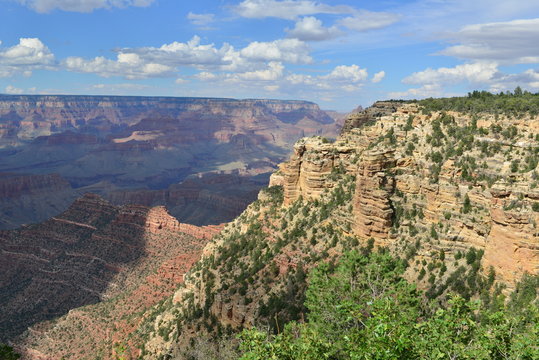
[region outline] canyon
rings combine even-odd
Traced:
[[[66,214],[43,223],[3,232],[0,241],[6,265],[16,256],[27,258],[32,272],[44,266],[31,263],[51,261],[65,244],[44,252],[45,245],[34,240],[39,232],[68,243],[81,244],[74,236],[90,233],[98,249],[116,244],[117,240],[103,245],[99,239],[119,239],[119,247],[133,242],[123,235],[126,224],[136,224],[144,250],[109,259],[99,253],[113,271],[90,267],[87,284],[84,278],[76,281],[92,290],[91,279],[99,270],[108,285],[97,289],[100,298],[84,292],[81,298],[91,298],[87,303],[67,303],[64,309],[51,308],[52,320],[36,317],[28,330],[10,340],[27,359],[49,359],[61,356],[72,359],[93,359],[95,351],[103,360],[117,357],[150,359],[163,358],[196,359],[237,357],[235,333],[251,327],[277,332],[290,320],[305,320],[304,295],[307,273],[322,263],[335,264],[343,253],[369,248],[386,249],[408,265],[404,276],[429,298],[442,302],[450,292],[464,297],[488,301],[493,294],[510,296],[524,277],[539,275],[539,200],[538,179],[539,117],[525,113],[518,116],[487,113],[471,114],[457,111],[429,110],[421,103],[384,101],[348,116],[335,142],[321,136],[303,138],[294,144],[292,155],[269,176],[269,186],[261,189],[253,202],[236,219],[221,226],[201,227],[179,223],[163,207],[115,206],[93,194],[76,201]],[[224,181],[222,174],[204,175],[190,184],[185,192],[175,185],[163,190],[148,189],[144,194],[122,190],[114,192],[111,201],[121,203],[132,197],[148,206],[166,197],[181,208],[185,197],[195,193],[202,204],[224,203],[218,206],[232,208],[225,191],[218,196],[205,194],[203,188],[223,181],[244,186],[237,172]],[[5,280],[9,295],[32,290],[34,286],[15,288],[11,284],[30,284],[28,279]],[[107,221],[99,221],[87,213],[103,213]],[[142,289],[152,301],[141,302]],[[165,281],[154,293],[147,288]],[[149,262],[157,270],[148,275]]]
[[[201,98],[91,96],[0,95],[0,188],[11,193],[0,201],[0,211],[3,215],[0,228],[11,229],[21,225],[45,220],[65,210],[73,200],[87,192],[96,193],[118,205],[138,201],[150,206],[163,204],[182,220],[198,224],[219,223],[233,219],[255,198],[258,190],[267,183],[269,174],[287,155],[292,144],[302,136],[313,135],[336,136],[339,125],[315,104],[308,101],[248,100]],[[195,194],[187,194],[195,186]],[[231,194],[225,200],[223,193]]]

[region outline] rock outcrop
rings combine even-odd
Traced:
[[[394,215],[394,211],[391,201],[391,196],[394,191],[395,181],[393,177],[388,174],[388,170],[394,168],[396,162],[394,158],[394,151],[391,149],[383,149],[381,150],[368,150],[363,152],[361,161],[358,168],[357,176],[356,189],[353,202],[355,216],[354,221],[355,226],[354,231],[357,235],[363,238],[372,238],[380,240],[388,239]]]
[[[539,239],[536,227],[539,215],[530,208],[539,198],[535,189],[534,168],[524,173],[510,169],[510,162],[504,159],[514,151],[528,154],[535,146],[535,123],[539,123],[539,119],[499,119],[486,115],[477,119],[477,126],[486,129],[498,124],[506,128],[514,127],[519,136],[514,140],[501,139],[499,134],[482,130],[480,135],[454,135],[450,131],[480,132],[471,128],[471,117],[464,114],[422,114],[415,104],[379,102],[363,112],[349,117],[338,140],[333,145],[314,139],[301,140],[296,146],[294,154],[289,161],[281,165],[280,170],[272,179],[284,187],[284,204],[291,204],[299,198],[313,199],[319,197],[323,190],[333,188],[335,181],[331,174],[338,167],[357,177],[353,206],[353,233],[363,239],[374,238],[378,245],[399,248],[398,239],[409,235],[408,230],[402,231],[403,225],[423,240],[421,255],[427,258],[441,250],[448,254],[465,253],[473,248],[484,253],[483,269],[494,268],[497,280],[511,290],[524,273],[537,274],[539,270]],[[433,128],[441,126],[437,136],[446,137],[446,148],[431,143]],[[484,145],[506,148],[506,154],[496,153],[486,157]],[[456,152],[464,141],[468,152],[460,155]],[[445,116],[446,125],[436,118]],[[466,197],[468,202],[466,210],[463,203]]]

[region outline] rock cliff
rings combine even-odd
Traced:
[[[386,247],[409,264],[406,276],[417,284],[431,298],[441,298],[448,292],[456,292],[466,297],[480,296],[486,299],[492,291],[511,292],[525,273],[539,275],[539,250],[537,178],[536,167],[539,162],[535,151],[539,146],[539,118],[528,115],[516,118],[496,115],[425,111],[415,103],[380,102],[360,113],[349,116],[340,137],[333,143],[319,137],[299,141],[294,148],[294,155],[271,176],[270,187],[259,194],[258,200],[205,247],[202,258],[186,276],[186,282],[158,313],[156,320],[141,327],[140,331],[151,336],[140,353],[148,359],[165,354],[180,358],[200,357],[207,343],[202,338],[216,339],[221,334],[253,325],[278,330],[286,321],[302,318],[302,291],[306,272],[321,261],[333,262],[344,251],[368,244]]]

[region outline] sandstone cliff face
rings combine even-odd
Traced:
[[[351,155],[355,154],[355,149],[347,143],[338,141],[333,145],[323,138],[315,137],[316,138],[302,139],[295,144],[294,149],[294,153],[288,162],[281,164],[279,171],[272,176],[270,182],[270,186],[282,185],[284,190],[284,202],[286,206],[301,197],[309,199],[320,197],[324,190],[332,188],[335,182],[330,179],[332,174],[339,168],[345,166],[351,169],[355,169],[355,165],[350,162]]]
[[[136,315],[172,294],[173,290],[183,281],[183,275],[198,258],[205,243],[220,230],[221,226],[203,227],[180,223],[162,207],[149,208],[135,205],[116,207],[95,195],[86,194],[62,214],[43,223],[0,233],[0,279],[2,315],[0,319],[1,341],[12,340],[27,359],[84,358],[81,354],[96,355],[95,350],[109,348],[111,340],[123,340],[136,329],[141,318]],[[14,339],[29,326],[34,326],[21,337]],[[60,319],[53,322],[42,322],[62,315]],[[135,346],[137,339],[133,340],[125,346]],[[107,349],[102,355],[106,357],[110,355]]]
[[[394,150],[382,149],[384,150],[372,151],[373,150],[363,152],[357,175],[356,189],[353,204],[355,211],[354,226],[354,232],[362,238],[387,239],[391,228],[394,215],[394,211],[390,197],[394,191],[395,181],[393,177],[387,175],[387,170],[395,167]]]
[[[497,280],[511,289],[524,273],[538,274],[539,268],[539,239],[536,227],[538,216],[531,208],[537,198],[535,168],[513,171],[509,169],[510,162],[504,158],[515,147],[523,160],[535,146],[535,123],[539,123],[539,119],[505,119],[495,120],[493,116],[486,115],[477,121],[477,126],[486,129],[500,123],[504,128],[515,127],[519,135],[517,139],[502,139],[500,135],[486,130],[470,139],[464,154],[444,155],[450,145],[444,149],[427,142],[433,130],[432,124],[441,114],[422,115],[414,104],[394,104],[382,102],[359,114],[350,116],[338,141],[334,144],[317,144],[311,140],[309,150],[300,142],[295,149],[295,153],[289,161],[281,166],[282,178],[274,177],[284,186],[285,204],[292,204],[300,195],[307,199],[318,197],[322,189],[333,186],[329,175],[335,163],[333,154],[339,153],[343,142],[348,142],[354,165],[344,158],[346,171],[357,176],[354,200],[353,232],[362,239],[374,238],[379,245],[399,248],[397,239],[403,237],[403,232],[395,228],[395,220],[419,229],[419,238],[427,240],[420,251],[425,256],[441,250],[449,254],[468,251],[471,247],[484,251],[483,269],[494,268]],[[472,120],[465,114],[448,114],[454,121],[446,129],[443,124],[442,136],[449,136],[447,131],[469,126]],[[486,154],[476,150],[484,144],[507,149],[507,153]],[[405,219],[403,213],[421,213],[421,218]],[[462,211],[465,197],[469,198],[471,210]],[[429,230],[436,226],[437,239],[430,239]],[[316,164],[332,164],[328,166],[313,166],[313,154],[317,154]],[[371,126],[364,126],[365,122],[376,120]]]

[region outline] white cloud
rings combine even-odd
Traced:
[[[427,69],[423,71],[414,73],[403,80],[403,83],[422,85],[418,88],[412,88],[402,92],[389,93],[390,97],[413,98],[443,96],[449,96],[446,90],[452,86],[463,85],[471,90],[478,89],[486,89],[492,92],[496,92],[512,90],[517,86],[527,89],[537,91],[539,88],[539,70],[528,69],[520,73],[512,74],[508,74],[501,71],[496,63],[479,62],[470,64],[463,64],[450,68]]]
[[[194,76],[196,78],[199,80],[206,81],[211,81],[216,79],[217,77],[218,76],[212,73],[203,71],[199,73]]]
[[[124,8],[129,6],[140,7],[146,7],[152,4],[155,0],[18,0],[19,3],[26,6],[39,13],[47,13],[56,9],[69,12],[77,12],[88,13],[98,9]]]
[[[365,83],[368,77],[368,73],[366,69],[361,68],[357,65],[354,64],[349,66],[344,65],[336,66],[332,71],[325,75],[314,76],[302,74],[290,74],[285,78],[287,83],[294,86],[309,87],[319,89],[336,91],[340,89],[349,92],[359,90]]]
[[[279,62],[270,62],[267,69],[248,72],[238,74],[233,78],[238,78],[244,80],[248,80],[253,81],[251,80],[268,81],[274,81],[280,79],[283,75],[284,66]]]
[[[5,92],[7,94],[23,94],[24,92],[24,90],[19,88],[13,87],[12,85],[8,85],[7,87],[6,85]]]
[[[213,44],[200,44],[200,37],[196,36],[186,43],[175,42],[158,47],[124,48],[118,49],[116,59],[110,59],[103,57],[88,59],[80,57],[70,57],[61,62],[66,70],[85,73],[94,73],[103,77],[120,76],[129,79],[134,79],[170,76],[178,71],[179,67],[193,67],[203,72],[224,71],[239,73],[253,72],[266,69],[267,64],[273,62],[299,64],[311,63],[310,48],[306,43],[296,39],[282,39],[269,42],[252,42],[243,49],[237,50],[225,43],[219,49]]]
[[[147,63],[136,54],[125,54],[119,53],[116,60],[110,60],[103,57],[99,57],[89,60],[79,57],[69,57],[63,63],[64,67],[70,71],[85,73],[93,73],[103,77],[123,76],[128,79],[137,79],[153,77],[162,77],[172,75],[174,69],[166,65],[155,63]]]
[[[325,76],[322,76],[321,78],[332,81],[344,81],[354,83],[358,83],[362,82],[366,80],[368,76],[367,70],[361,68],[356,64],[348,66],[344,65],[337,66],[332,72]]]
[[[482,84],[490,81],[498,73],[498,68],[496,63],[488,62],[477,62],[479,63],[465,64],[458,65],[452,68],[448,68],[444,67],[436,69],[429,68],[423,71],[417,72],[403,79],[403,83],[410,84],[438,84],[451,85],[463,82],[466,82],[474,84]]]
[[[269,42],[260,42],[256,41],[251,43],[240,52],[241,56],[247,59],[257,61],[280,61],[288,63],[311,63],[312,59],[310,55],[309,56],[310,50],[307,44],[297,39],[282,39]]]
[[[493,92],[497,92],[509,90],[512,90],[518,86],[520,86],[525,89],[536,91],[539,89],[539,70],[528,69],[521,73],[517,74],[505,74],[499,73],[496,77],[491,80],[489,90]]]
[[[386,74],[385,71],[381,71],[379,72],[374,74],[374,75],[371,81],[374,83],[378,83],[383,80]]]
[[[4,49],[0,49],[0,77],[6,77],[11,76],[17,73],[21,73],[25,76],[31,76],[31,70],[47,68],[51,69],[54,66],[55,58],[51,51],[37,38],[19,38],[19,44]]]
[[[331,6],[313,1],[303,0],[302,1],[288,0],[279,1],[273,0],[245,0],[234,8],[237,13],[242,16],[248,18],[258,18],[275,17],[284,19],[293,20],[300,16],[318,14],[340,14],[353,12],[353,8],[346,6]]]
[[[459,31],[449,35],[452,39],[459,42],[460,44],[449,47],[440,52],[440,54],[478,61],[494,61],[507,64],[535,63],[539,63],[539,46],[537,46],[537,39],[539,39],[539,19],[517,20],[502,22],[470,25],[464,27]]]
[[[214,20],[215,15],[210,13],[202,14],[198,14],[190,12],[189,12],[187,16],[188,20],[193,24],[199,26],[205,26],[213,22]]]
[[[191,40],[185,43],[179,42],[174,42],[169,44],[165,44],[158,48],[152,47],[130,48],[125,48],[120,50],[121,53],[133,53],[148,61],[164,64],[169,66],[190,65],[206,65],[210,64],[214,65],[223,63],[222,58],[231,47],[225,43],[219,50],[212,44],[201,44],[199,36],[194,36]]]
[[[79,57],[69,57],[62,63],[67,70],[86,73],[94,73],[104,77],[120,76],[130,79],[171,76],[176,70],[178,66],[191,66],[220,65],[225,63],[223,58],[230,46],[226,44],[219,50],[213,44],[201,45],[199,37],[196,36],[186,43],[176,42],[165,44],[158,48],[152,47],[130,48],[119,49],[117,57],[114,61],[101,56],[93,59],[86,59]]]
[[[381,28],[386,27],[398,21],[400,17],[396,14],[385,12],[373,12],[365,10],[357,10],[353,16],[344,18],[339,20],[338,24],[352,30],[362,32]]]
[[[399,92],[390,92],[388,95],[389,98],[394,99],[416,99],[432,97],[439,97],[443,95],[443,89],[439,85],[433,84],[427,84],[417,88],[412,88],[405,91]]]
[[[343,33],[335,26],[329,27],[324,27],[321,20],[311,16],[307,16],[297,21],[293,29],[287,29],[288,35],[290,37],[296,38],[300,40],[307,41],[319,41],[332,39],[341,35]]]
[[[90,87],[92,88],[90,89],[107,91],[117,93],[115,92],[127,91],[131,91],[144,90],[150,88],[150,86],[142,84],[128,83],[110,84],[106,84],[100,83],[102,84],[95,84]]]

